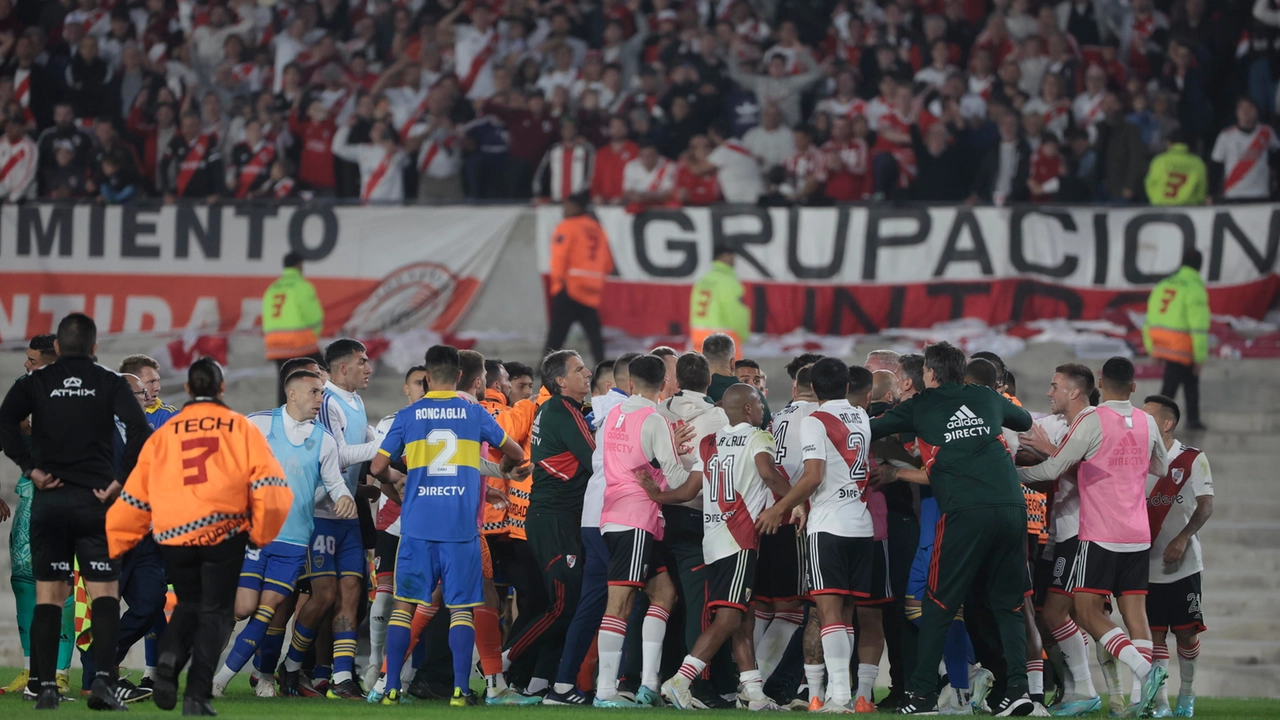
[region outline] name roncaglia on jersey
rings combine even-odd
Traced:
[[[431,407],[419,408],[415,410],[415,419],[420,420],[456,420],[467,419],[466,408],[455,406],[447,406],[445,407]]]

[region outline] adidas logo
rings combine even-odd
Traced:
[[[991,435],[991,429],[984,420],[976,415],[967,406],[962,405],[951,417],[947,425],[947,431],[944,435],[944,442],[949,442],[956,439],[963,438],[986,436]]]
[[[953,429],[964,427],[976,426],[985,424],[983,420],[975,415],[967,406],[963,405],[952,415],[946,428]]]
[[[1117,446],[1121,449],[1136,447],[1137,442],[1132,434],[1125,434]]]

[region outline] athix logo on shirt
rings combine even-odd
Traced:
[[[977,416],[965,405],[961,406],[952,416],[947,425],[947,431],[944,435],[944,442],[949,442],[956,439],[989,435],[991,431],[983,419]]]
[[[83,397],[96,396],[96,390],[91,388],[82,388],[82,379],[75,377],[69,377],[63,380],[63,388],[53,389],[50,394],[50,397]]]

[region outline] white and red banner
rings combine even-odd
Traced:
[[[612,206],[595,210],[608,236],[616,267],[601,308],[602,322],[636,336],[686,334],[689,317],[689,288],[711,266],[713,246],[728,245],[737,250],[736,268],[753,311],[753,331],[780,335],[801,327],[822,335],[867,334],[894,327],[926,327],[967,316],[994,325],[1048,318],[1097,319],[1112,310],[1145,310],[1149,287],[1178,268],[1184,248],[1196,247],[1204,254],[1204,273],[1214,314],[1263,317],[1280,288],[1276,265],[1280,248],[1280,205],[1123,209],[1102,207],[944,208],[841,207],[764,209],[744,206],[650,210],[634,215]],[[558,207],[538,209],[538,270],[547,275],[550,237],[561,215]]]
[[[501,255],[521,210],[508,207],[368,208],[310,204],[225,206],[136,204],[120,206],[33,204],[0,207],[0,343],[22,342],[34,334],[49,332],[63,315],[79,310],[95,317],[101,333],[206,335],[237,330],[250,331],[260,324],[262,294],[281,271],[283,256],[292,251],[304,256],[304,275],[313,282],[325,309],[325,335],[343,332],[362,337],[423,327],[445,334],[453,329]]]

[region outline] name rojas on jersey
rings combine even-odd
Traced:
[[[967,406],[962,404],[958,410],[953,414],[947,424],[947,430],[944,434],[944,443],[963,438],[990,436],[992,431],[983,418],[977,416]]]

